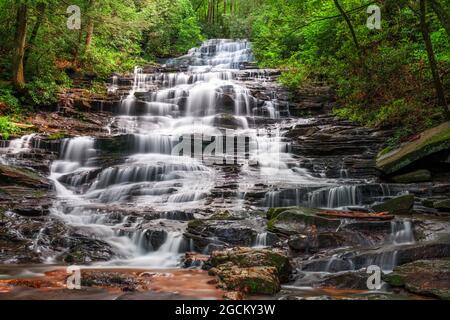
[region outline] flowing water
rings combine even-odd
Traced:
[[[262,100],[255,97],[251,89],[254,83],[241,81],[242,69],[254,60],[249,41],[218,40],[206,41],[201,47],[193,49],[185,56],[167,61],[167,65],[178,72],[161,72],[145,73],[143,68],[136,67],[133,76],[133,83],[128,95],[124,96],[117,115],[109,128],[112,142],[127,136],[126,151],[119,147],[105,156],[101,141],[91,137],[78,137],[64,140],[61,146],[60,158],[52,164],[50,177],[55,183],[58,198],[52,210],[53,215],[86,236],[107,242],[115,252],[117,258],[105,264],[164,268],[177,266],[182,252],[192,249],[192,244],[183,237],[188,223],[173,219],[173,212],[195,210],[200,211],[213,208],[241,210],[247,195],[263,188],[265,195],[259,204],[260,208],[285,205],[303,205],[313,207],[336,208],[363,204],[364,197],[357,183],[348,178],[348,173],[343,167],[340,172],[340,179],[334,180],[315,175],[300,166],[297,156],[290,153],[290,141],[284,136],[289,128],[296,124],[307,124],[310,120],[290,117],[289,106],[279,102],[274,92],[268,92],[269,99]],[[393,227],[392,243],[411,241],[410,232],[405,228]],[[8,147],[11,154],[29,147],[32,135],[13,141]],[[248,74],[255,82],[265,84],[273,79],[263,70],[249,70]],[[254,244],[257,248],[267,246],[267,232],[259,232]],[[160,214],[159,218],[150,222],[143,217],[148,212]],[[118,78],[114,77],[109,92],[115,92],[119,90]],[[377,196],[389,196],[383,186],[377,185]],[[113,214],[126,210],[135,210],[139,215]],[[39,250],[37,240],[34,249]]]

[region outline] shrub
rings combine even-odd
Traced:
[[[19,134],[20,132],[20,128],[19,128],[12,122],[11,122],[9,117],[3,116],[1,117],[0,118],[0,134],[1,138],[5,140],[9,139],[10,135],[13,134]]]

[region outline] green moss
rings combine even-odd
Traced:
[[[389,274],[385,276],[385,280],[389,285],[397,287],[402,287],[405,285],[405,281],[403,277],[397,274]]]
[[[66,138],[67,136],[66,134],[61,132],[56,132],[58,133],[53,133],[48,136],[48,139],[51,140],[58,140]]]
[[[194,230],[199,228],[203,228],[205,224],[203,220],[197,219],[198,220],[193,220],[189,221],[188,225],[188,229],[194,229]]]

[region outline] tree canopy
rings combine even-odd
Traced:
[[[333,111],[339,116],[370,126],[397,126],[396,140],[448,118],[450,55],[450,0],[444,0],[237,0],[74,0],[69,4],[79,6],[81,15],[81,28],[72,30],[67,27],[67,21],[73,13],[67,12],[68,2],[53,0],[0,0],[0,101],[9,107],[2,113],[16,113],[20,106],[37,106],[55,103],[57,91],[74,85],[74,74],[81,73],[99,80],[105,79],[115,72],[125,72],[140,64],[182,54],[206,38],[247,38],[252,41],[256,58],[261,67],[279,68],[283,70],[282,83],[294,91],[303,86],[314,85],[328,85],[336,89],[340,106]],[[368,28],[366,23],[371,14],[367,9],[371,5],[378,5],[381,15],[381,28]]]

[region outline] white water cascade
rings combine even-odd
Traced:
[[[258,100],[247,81],[242,81],[242,72],[254,73],[268,81],[264,72],[240,70],[253,61],[250,42],[244,41],[220,40],[206,41],[201,47],[192,49],[187,55],[168,61],[166,66],[172,71],[145,73],[146,68],[136,67],[133,74],[133,84],[118,109],[118,113],[110,126],[112,142],[88,137],[77,137],[63,141],[59,160],[53,163],[50,177],[55,182],[58,200],[53,209],[53,214],[75,229],[79,233],[107,243],[117,256],[107,264],[159,267],[175,267],[183,251],[190,249],[183,235],[187,226],[186,222],[167,219],[169,212],[196,210],[202,212],[216,204],[222,209],[241,209],[244,200],[241,195],[264,186],[270,190],[317,186],[327,188],[327,199],[323,199],[322,193],[312,194],[312,200],[331,207],[358,203],[359,197],[356,187],[336,187],[336,181],[314,176],[301,166],[297,157],[290,153],[289,141],[285,136],[288,129],[300,123],[307,124],[307,119],[290,119],[287,105],[280,105],[275,91],[267,94],[265,100]],[[147,233],[156,234],[164,230],[164,242],[157,248],[148,244]],[[267,245],[267,234],[261,233],[254,245],[263,247]],[[220,195],[224,184],[230,188],[228,199],[224,200]],[[269,191],[269,197],[275,201],[279,195],[278,191]],[[115,78],[111,89],[117,90],[119,80]],[[122,136],[127,138],[125,146],[118,144]],[[105,151],[101,148],[108,142],[113,146]],[[147,219],[145,214],[153,214],[152,219]],[[214,140],[215,147],[208,145]],[[222,147],[218,141],[224,141]]]

